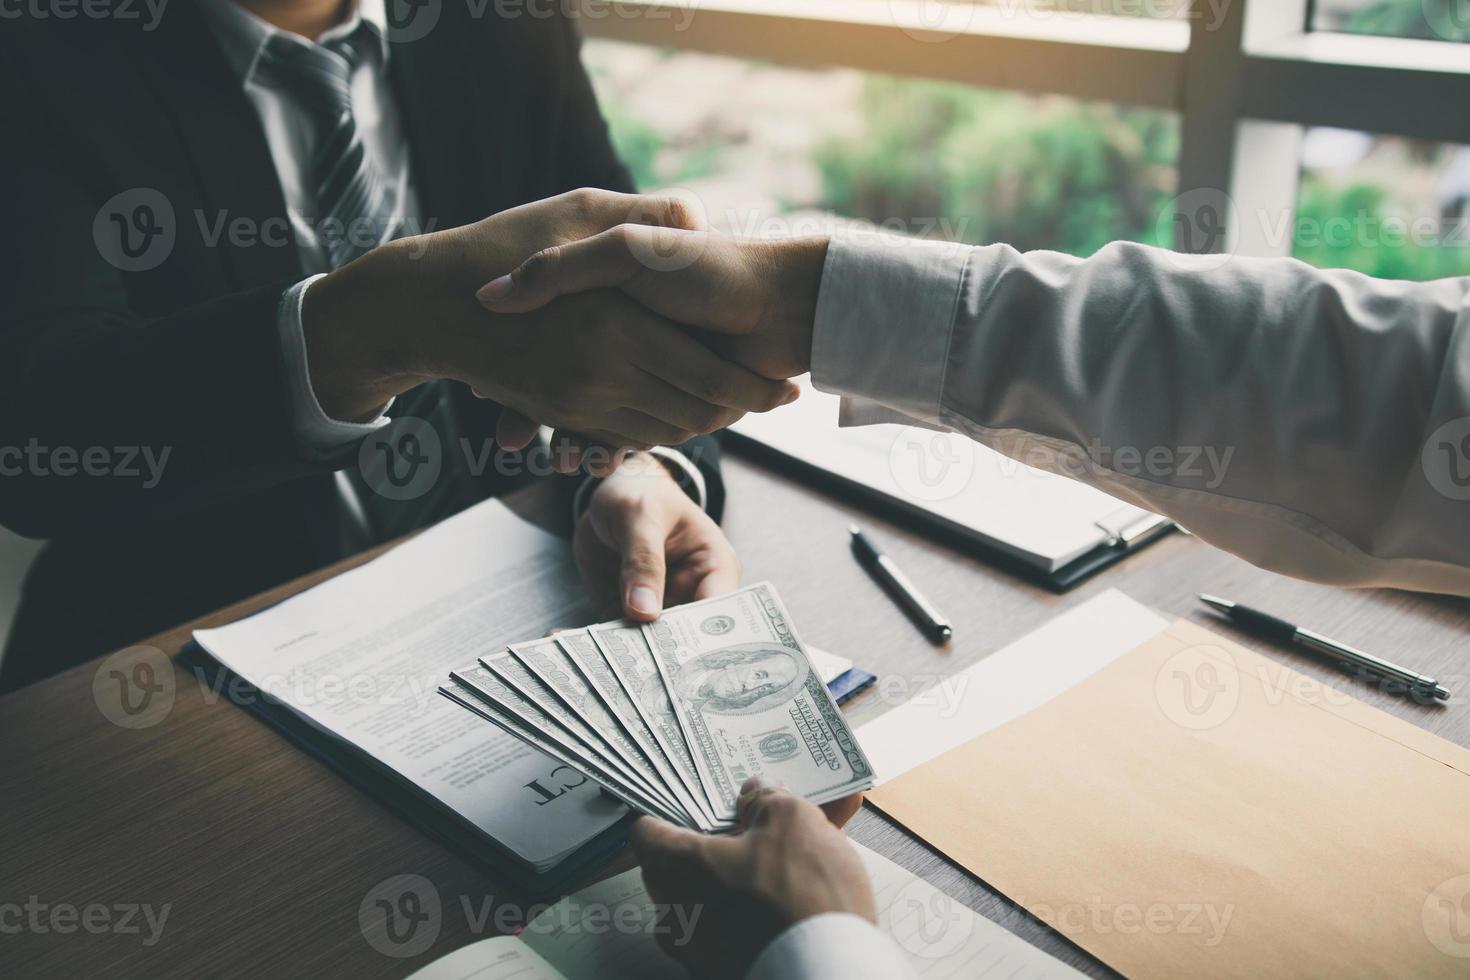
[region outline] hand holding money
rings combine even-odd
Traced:
[[[634,809],[686,828],[709,832],[734,830],[741,786],[754,776],[781,784],[816,804],[847,800],[873,783],[873,770],[811,660],[773,586],[763,583],[670,610],[653,623],[612,622],[511,646],[454,673],[443,694],[583,774]]]
[[[863,863],[845,835],[814,805],[755,777],[744,784],[737,802],[740,834],[726,837],[708,837],[645,817],[634,824],[631,842],[643,868],[644,881],[654,902],[670,907],[709,906],[713,914],[701,916],[691,935],[676,943],[672,929],[660,932],[660,945],[695,977],[745,977],[754,958],[784,929],[810,916],[843,912],[877,922],[874,893]],[[850,797],[843,810],[850,816],[859,801]]]

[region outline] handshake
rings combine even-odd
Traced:
[[[504,406],[496,441],[510,449],[526,447],[542,424],[557,429],[559,468],[612,468],[628,450],[680,443],[731,424],[748,412],[767,412],[793,400],[800,390],[787,379],[809,370],[813,319],[827,242],[824,237],[775,242],[742,241],[710,231],[682,200],[581,189],[497,214],[472,225],[391,242],[323,278],[307,289],[302,318],[313,390],[327,415],[346,421],[373,417],[394,396],[425,382],[447,377]]]

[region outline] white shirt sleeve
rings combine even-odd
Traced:
[[[865,919],[847,913],[827,913],[802,920],[784,931],[760,953],[747,974],[746,980],[863,980],[867,978],[886,980],[903,980],[914,976],[911,965],[890,938]]]
[[[835,239],[828,251],[815,322],[812,377],[817,388],[867,400],[844,409],[846,424],[907,418],[960,432],[1032,466],[1074,477],[1129,502],[1174,518],[1204,539],[1264,567],[1302,578],[1352,586],[1390,586],[1470,596],[1470,278],[1414,283],[1375,280],[1352,272],[1318,270],[1297,261],[1188,256],[1132,244],[1114,243],[1087,260],[1050,252],[1019,253],[1005,245],[974,248],[867,236],[863,241]]]
[[[286,375],[295,431],[299,446],[310,456],[326,456],[390,422],[384,414],[392,404],[392,399],[381,409],[377,417],[362,423],[344,422],[333,419],[324,412],[311,385],[301,315],[304,298],[307,290],[321,275],[308,278],[288,289],[282,296],[278,314],[278,328]]]

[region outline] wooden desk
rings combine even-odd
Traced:
[[[0,700],[0,975],[398,977],[488,932],[475,929],[488,902],[498,909],[516,898],[298,749],[248,712],[206,696],[191,673],[176,668],[177,694],[166,718],[152,727],[128,731],[107,721],[93,698],[94,663]],[[1172,536],[1068,595],[1055,596],[815,492],[758,465],[731,458],[726,469],[731,498],[725,526],[745,561],[745,580],[773,579],[811,642],[849,656],[885,679],[884,692],[870,692],[848,709],[858,722],[882,712],[931,678],[960,670],[1099,591],[1114,587],[1168,612],[1207,622],[1193,595],[1206,590],[1283,611],[1336,636],[1438,676],[1458,695],[1447,708],[1423,707],[1382,695],[1302,658],[1286,654],[1292,665],[1461,744],[1470,745],[1469,602],[1391,592],[1348,592],[1299,583],[1257,570],[1190,537]],[[868,809],[853,822],[851,834],[1048,951],[1097,976],[1109,975],[1102,966]],[[423,875],[435,884],[444,905],[438,940],[420,956],[396,960],[369,947],[358,927],[358,908],[374,885],[403,872]],[[875,532],[891,555],[956,622],[956,640],[945,653],[930,646],[849,556],[845,525],[854,516]],[[224,623],[329,576],[332,568],[154,638],[150,644],[175,655],[193,627]],[[135,914],[136,934],[100,928],[104,917],[119,923],[121,905],[169,908],[158,942],[145,947],[150,927]],[[514,503],[528,513],[542,506],[534,490]],[[57,931],[48,917],[58,907],[76,907],[73,920],[63,910]]]

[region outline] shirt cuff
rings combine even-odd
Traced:
[[[827,250],[814,324],[811,377],[816,388],[882,405],[914,420],[936,422],[941,418],[946,362],[964,277],[974,250],[969,246],[865,233],[834,236]]]
[[[845,980],[855,977],[881,977],[899,980],[913,976],[911,965],[891,939],[866,919],[847,913],[827,913],[802,920],[779,935],[757,957],[746,976],[746,980]]]
[[[278,330],[284,361],[294,429],[298,444],[308,455],[327,456],[385,425],[390,421],[384,414],[392,404],[391,398],[374,419],[359,423],[339,421],[328,416],[322,408],[311,385],[302,322],[302,307],[307,290],[321,275],[308,278],[289,288],[282,296],[278,312]]]

